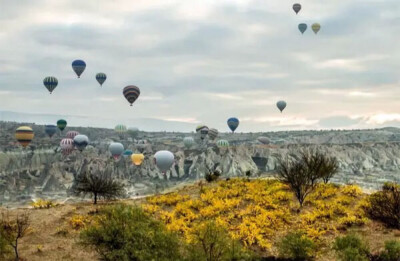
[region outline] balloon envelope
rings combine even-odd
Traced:
[[[174,155],[172,152],[163,150],[165,151],[158,151],[154,156],[156,165],[160,170],[160,171],[164,173],[171,168],[171,167],[174,162]]]
[[[123,94],[127,100],[130,104],[131,107],[134,102],[135,102],[140,95],[140,90],[137,86],[132,85],[126,86],[123,90]]]
[[[89,140],[87,136],[86,135],[78,134],[80,135],[76,135],[73,140],[76,147],[78,149],[81,151],[86,148],[86,147],[89,143]]]
[[[111,143],[109,147],[109,151],[110,151],[115,160],[118,160],[121,155],[124,151],[124,147],[123,144],[119,143]]]
[[[101,86],[102,86],[105,81],[106,81],[107,77],[105,73],[97,73],[96,75],[96,79]]]
[[[61,119],[57,121],[57,127],[62,131],[64,130],[67,125],[67,121],[63,119]]]
[[[319,23],[315,23],[312,25],[312,29],[316,35],[318,33],[321,27]]]
[[[57,131],[57,126],[53,125],[45,125],[45,133],[51,138]]]
[[[278,101],[277,104],[278,109],[282,112],[286,107],[287,105],[285,101]]]
[[[132,163],[137,166],[140,166],[142,163],[144,159],[144,155],[142,154],[132,154],[131,157]]]
[[[304,34],[304,33],[307,29],[307,24],[303,23],[302,23],[298,25],[298,28],[301,33]]]
[[[200,137],[202,140],[206,138],[205,137],[208,135],[209,131],[209,128],[206,126],[205,126],[199,131],[200,133]]]
[[[297,3],[293,5],[293,10],[294,10],[297,15],[301,9],[301,5]]]
[[[64,155],[68,155],[69,154],[73,151],[74,147],[74,143],[73,139],[65,138],[61,140],[60,144],[61,150]]]
[[[124,158],[130,157],[133,153],[133,151],[131,150],[125,150],[122,155],[123,155]]]
[[[208,134],[211,140],[215,140],[218,135],[218,133],[219,133],[217,129],[213,128],[209,129],[209,130]]]
[[[78,77],[79,79],[81,75],[84,71],[86,67],[86,63],[82,60],[76,60],[72,62],[72,67],[75,73],[76,73]]]
[[[34,137],[34,133],[31,127],[27,126],[20,126],[22,127],[18,127],[15,132],[15,137],[20,144],[25,148],[26,147],[30,144]]]
[[[216,143],[219,148],[224,148],[229,147],[229,142],[226,140],[218,140],[217,143]]]
[[[183,140],[183,142],[186,148],[188,148],[192,147],[195,142],[193,138],[191,137],[185,137]]]
[[[239,125],[239,120],[237,118],[233,117],[231,118],[229,118],[227,122],[228,126],[231,130],[233,133],[236,130]]]
[[[79,132],[75,131],[68,131],[66,135],[66,138],[72,139],[72,141],[75,137],[75,136],[79,135]]]
[[[125,125],[119,124],[117,125],[116,125],[114,130],[119,134],[126,133],[127,131],[127,129]]]
[[[47,76],[49,77],[44,78],[43,83],[46,88],[47,88],[50,93],[50,95],[57,86],[58,84],[58,82],[57,78],[56,78],[52,76]]]
[[[262,136],[257,139],[260,143],[261,143],[266,145],[270,143],[270,142],[269,138]]]

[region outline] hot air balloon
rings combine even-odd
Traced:
[[[189,149],[191,147],[192,147],[195,142],[193,138],[191,137],[185,137],[183,140],[184,146],[185,144],[185,147]]]
[[[75,131],[68,131],[66,135],[66,138],[72,139],[73,140],[75,136],[79,135],[79,132]]]
[[[127,100],[130,104],[130,107],[136,101],[140,94],[140,89],[138,87],[131,85],[127,86],[123,89],[123,94]]]
[[[132,154],[131,157],[132,163],[137,166],[140,166],[142,163],[144,159],[144,155],[142,154]]]
[[[261,143],[266,145],[270,143],[270,142],[269,138],[268,138],[264,136],[259,136],[257,140]]]
[[[109,147],[109,149],[112,155],[115,160],[118,160],[123,152],[124,152],[124,146],[120,143],[111,143]]]
[[[25,148],[26,147],[30,144],[34,137],[34,133],[32,129],[28,126],[22,126],[17,128],[15,133],[15,137],[20,144]]]
[[[129,133],[133,135],[137,135],[139,133],[139,129],[135,127],[129,127],[128,130]]]
[[[57,131],[57,126],[53,125],[45,125],[45,133],[51,138]]]
[[[217,143],[216,143],[219,148],[225,148],[229,147],[229,142],[226,140],[218,140]]]
[[[301,5],[297,3],[293,5],[293,10],[294,10],[297,15],[301,9]]]
[[[133,151],[131,150],[125,150],[122,155],[123,155],[124,158],[130,157],[133,153]]]
[[[72,67],[75,73],[76,73],[78,77],[79,79],[81,75],[84,71],[86,67],[86,63],[82,60],[76,60],[72,62]]]
[[[239,120],[237,118],[233,117],[231,118],[229,118],[227,122],[228,126],[231,130],[233,133],[239,125]]]
[[[210,130],[209,128],[208,136],[209,136],[211,140],[215,140],[218,135],[218,133],[219,133],[217,129],[213,128],[211,128]]]
[[[278,108],[281,112],[282,114],[282,111],[286,108],[286,104],[287,105],[285,101],[278,101],[276,105],[277,105]]]
[[[307,24],[303,23],[302,23],[298,25],[298,28],[303,35],[304,33],[307,29]]]
[[[49,77],[44,78],[43,83],[46,88],[47,88],[50,93],[50,95],[57,86],[58,84],[58,82],[57,78],[56,78],[52,76],[47,76]]]
[[[104,82],[105,82],[107,78],[106,74],[102,73],[97,73],[96,76],[96,80],[98,81],[101,86],[102,86]]]
[[[139,151],[142,152],[144,151],[147,145],[147,141],[145,140],[139,140],[138,142],[137,140],[136,146]]]
[[[114,129],[116,133],[117,132],[119,134],[126,133],[127,131],[127,130],[126,126],[122,124],[117,124],[119,125],[116,125]]]
[[[63,131],[67,125],[67,121],[63,119],[61,119],[57,121],[57,127],[61,130],[59,131]]]
[[[312,24],[312,29],[316,35],[318,33],[321,27],[319,23],[316,23]]]
[[[73,140],[75,146],[78,150],[83,151],[83,149],[85,149],[89,142],[89,140],[87,136],[86,135],[78,134],[80,135],[76,135]]]
[[[209,128],[206,126],[204,126],[201,130],[200,128],[200,132],[199,130],[201,140],[204,140],[206,136],[207,136],[209,132]]]
[[[74,147],[74,140],[69,138],[65,138],[61,140],[60,144],[61,150],[64,156],[68,155],[73,151]]]
[[[196,128],[196,133],[199,133],[201,129],[205,128],[206,127],[208,126],[202,125],[198,125]]]
[[[163,150],[165,151],[158,151],[154,156],[155,162],[160,171],[163,173],[170,169],[174,162],[174,155],[172,152]]]

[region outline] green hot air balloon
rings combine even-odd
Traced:
[[[319,32],[321,27],[319,23],[316,23],[312,24],[312,29],[316,35],[318,32]]]
[[[229,142],[226,140],[218,140],[217,143],[216,143],[219,148],[225,148],[229,147]]]
[[[188,149],[193,146],[195,142],[193,138],[191,137],[185,137],[183,140],[183,142],[186,148]]]
[[[115,132],[117,132],[119,134],[123,134],[127,132],[127,129],[125,125],[119,124],[115,126]]]
[[[57,127],[61,130],[59,131],[63,131],[66,127],[67,125],[67,121],[63,119],[61,119],[57,121]]]
[[[298,28],[301,33],[304,34],[304,33],[307,29],[307,24],[303,23],[302,23],[298,25]]]

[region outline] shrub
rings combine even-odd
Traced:
[[[396,228],[400,228],[400,185],[392,183],[386,183],[382,188],[382,190],[372,194],[368,197],[368,204],[364,208],[368,215],[373,219],[383,222],[386,226]]]
[[[216,171],[210,172],[205,175],[205,178],[207,182],[212,182],[218,180],[219,176],[220,178],[221,173],[217,170]]]
[[[379,256],[382,261],[396,261],[400,260],[400,241],[396,240],[390,240],[385,242],[385,249]]]
[[[164,226],[147,215],[138,207],[122,205],[104,208],[100,213],[94,225],[89,226],[81,232],[81,241],[84,245],[93,246],[104,260],[135,260],[139,261],[150,260],[180,260],[180,244],[176,235],[166,231]]]
[[[31,203],[31,206],[35,209],[46,209],[54,207],[59,205],[50,200],[39,199],[36,201]]]
[[[309,260],[314,256],[315,246],[314,242],[310,239],[301,231],[296,232],[288,233],[280,242],[278,246],[279,250],[280,256],[287,258],[291,258],[297,260]]]
[[[334,244],[333,248],[335,251],[339,260],[346,261],[364,261],[368,260],[369,251],[368,247],[361,238],[355,235],[350,234],[345,236],[336,238]]]
[[[88,224],[90,223],[90,219],[86,216],[80,215],[75,215],[70,218],[69,223],[73,229],[74,229],[78,230],[83,228]]]

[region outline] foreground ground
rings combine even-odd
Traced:
[[[263,256],[277,255],[276,243],[289,231],[302,230],[318,244],[317,260],[336,260],[331,245],[335,237],[351,232],[360,233],[368,242],[373,253],[382,248],[385,240],[400,237],[400,231],[387,229],[380,224],[365,217],[362,210],[366,195],[356,186],[347,186],[339,187],[331,184],[319,186],[310,196],[304,207],[300,210],[297,200],[285,185],[275,180],[257,180],[233,179],[210,184],[200,183],[184,187],[175,192],[139,200],[124,200],[123,203],[141,205],[150,214],[165,223],[167,228],[180,234],[184,240],[190,242],[192,229],[207,220],[214,219],[219,225],[223,226],[230,232],[231,236],[240,240],[245,246]],[[11,215],[25,211],[29,211],[32,221],[31,232],[21,240],[20,254],[27,260],[97,260],[98,256],[93,250],[84,248],[78,243],[80,230],[84,227],[97,208],[101,208],[104,204],[94,206],[89,203],[79,203],[61,205],[47,209],[33,209],[29,207],[11,210]]]

